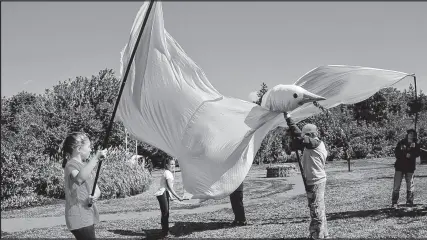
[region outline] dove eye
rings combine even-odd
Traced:
[[[294,93],[293,96],[295,98],[299,97],[298,96],[298,94]]]

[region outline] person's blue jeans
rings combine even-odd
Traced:
[[[325,210],[325,204],[324,197],[325,191],[326,181],[318,184],[311,185],[307,185],[307,191],[308,205],[310,210],[310,214],[311,220],[309,228],[311,238],[315,239],[328,237],[327,222]]]
[[[414,198],[414,173],[407,172],[395,171],[393,188],[392,199],[392,204],[397,204],[398,202],[401,185],[402,179],[405,178],[406,184],[407,195],[407,199],[406,203],[409,204],[413,204]]]

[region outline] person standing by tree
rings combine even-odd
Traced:
[[[396,161],[394,165],[395,169],[393,189],[392,196],[392,208],[396,208],[398,203],[399,195],[401,184],[403,177],[405,177],[407,188],[407,195],[406,206],[413,206],[414,194],[414,172],[416,168],[416,158],[420,156],[420,147],[415,129],[409,129],[405,138],[399,141],[395,149],[395,153]]]

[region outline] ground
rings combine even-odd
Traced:
[[[393,159],[353,160],[350,173],[347,168],[347,162],[339,161],[327,164],[327,183],[325,195],[329,233],[334,238],[359,238],[380,239],[425,238],[427,234],[427,165],[417,165],[415,181],[415,208],[400,207],[397,211],[390,209],[394,170]],[[245,181],[245,195],[244,202],[248,225],[241,227],[230,227],[229,223],[234,219],[228,198],[220,200],[210,200],[199,205],[172,203],[170,221],[172,237],[181,238],[279,238],[291,239],[308,237],[309,212],[300,174],[289,178],[265,178],[267,165],[261,166],[253,165]],[[101,221],[96,227],[97,238],[157,238],[160,227],[160,212],[157,200],[153,195],[158,186],[160,172],[154,172],[154,182],[149,191],[129,198],[100,201],[98,205],[101,215]],[[73,238],[72,234],[67,230],[63,215],[64,205],[61,201],[54,205],[2,212],[2,238]],[[402,182],[400,203],[404,204],[406,196],[406,184]],[[182,194],[181,175],[176,172],[178,194]]]

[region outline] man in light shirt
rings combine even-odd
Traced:
[[[293,147],[294,149],[303,151],[302,160],[303,173],[305,177],[307,185],[307,191],[308,205],[310,210],[311,222],[309,228],[311,239],[319,239],[328,238],[327,222],[326,218],[324,197],[326,181],[325,163],[326,165],[327,152],[325,144],[317,137],[319,136],[316,125],[310,124],[306,124],[301,131],[298,127],[292,120],[289,114],[284,113],[285,118],[288,125],[290,134],[293,138]]]

